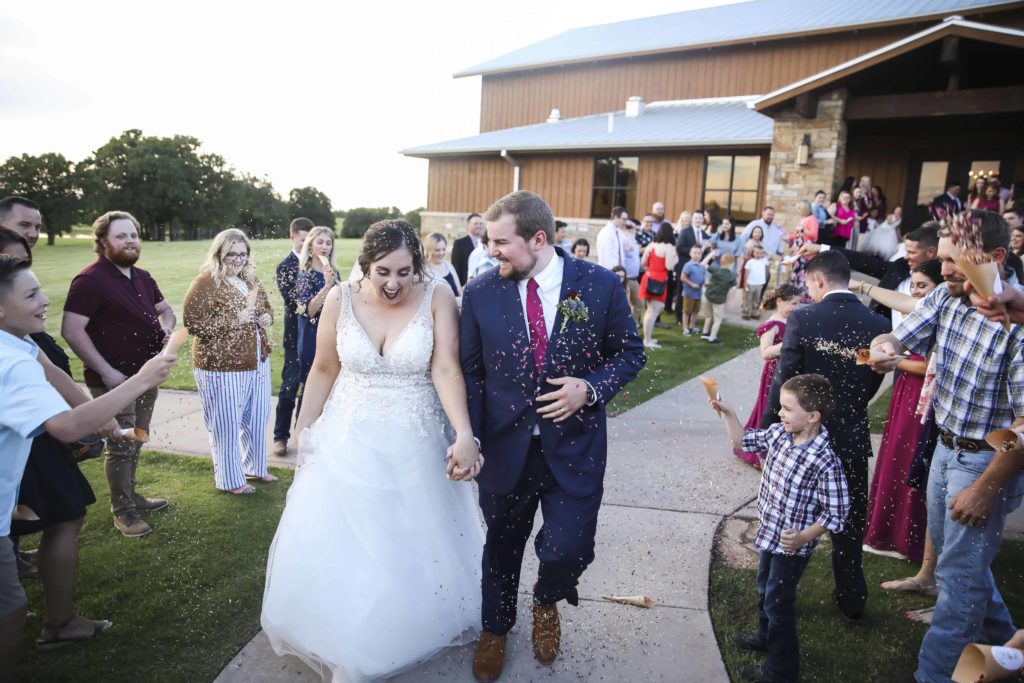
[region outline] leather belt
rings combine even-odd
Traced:
[[[990,451],[995,450],[985,441],[966,438],[957,436],[943,429],[940,429],[939,440],[945,447],[969,452]]]

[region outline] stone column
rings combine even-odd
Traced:
[[[830,195],[843,181],[847,127],[844,115],[847,93],[844,88],[819,96],[815,118],[804,118],[791,107],[775,114],[764,205],[773,206],[776,210],[776,222],[788,230],[796,227],[798,220],[795,204],[801,200],[813,201],[814,193],[821,188]],[[810,152],[806,165],[797,164],[797,151],[805,135],[809,135]]]

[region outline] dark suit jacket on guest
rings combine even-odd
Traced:
[[[295,288],[299,267],[299,261],[294,252],[290,252],[287,257],[280,262],[276,270],[276,283],[284,302],[284,329],[283,346],[286,351],[294,351],[297,347],[298,326],[295,296]]]
[[[695,233],[692,226],[681,230],[677,238],[676,245],[676,249],[679,259],[674,269],[674,271],[677,275],[682,272],[683,267],[690,261],[689,251],[696,243]],[[712,237],[705,231],[701,229],[702,244],[705,248],[710,246],[709,241]]]
[[[909,264],[905,258],[889,261],[873,254],[864,253],[844,248],[832,248],[844,254],[850,264],[851,269],[878,279],[878,286],[885,289],[896,290],[901,282],[910,277],[911,271]],[[873,300],[870,305],[871,310],[891,321],[891,308]]]
[[[477,478],[480,491],[502,495],[511,492],[520,480],[527,458],[535,424],[539,426],[543,455],[556,481],[571,498],[584,498],[602,492],[607,450],[606,405],[624,385],[636,378],[645,363],[644,348],[631,315],[628,300],[617,275],[593,263],[572,258],[556,246],[556,257],[565,260],[559,301],[565,301],[573,291],[589,309],[589,320],[569,322],[562,332],[562,311],[557,313],[550,335],[543,369],[538,378],[531,353],[529,334],[517,283],[501,277],[496,267],[474,278],[464,290],[460,323],[461,363],[466,383],[471,423],[488,463]],[[584,379],[593,386],[598,399],[593,406],[583,406],[576,415],[561,423],[537,417],[535,396],[555,389],[545,379],[568,376]]]
[[[964,207],[962,201],[958,198],[951,197],[948,193],[944,193],[932,199],[932,213],[936,218],[940,218],[945,215],[962,211]]]
[[[459,279],[461,286],[465,286],[468,278],[468,263],[469,257],[475,247],[471,236],[469,234],[455,240],[452,247],[451,261],[454,268]]]
[[[831,381],[836,403],[833,413],[825,422],[833,449],[843,462],[866,461],[872,454],[867,414],[868,403],[878,390],[883,377],[865,365],[858,365],[849,354],[852,350],[868,347],[873,338],[890,330],[890,321],[872,312],[852,293],[832,293],[820,302],[794,312],[789,317],[777,369],[771,385],[768,405],[762,418],[762,429],[779,421],[780,387],[786,381],[799,374],[819,373]]]

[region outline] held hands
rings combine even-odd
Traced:
[[[484,463],[484,459],[477,446],[475,440],[470,436],[459,435],[454,443],[448,448],[446,460],[446,472],[449,479],[457,481],[470,481],[478,475]]]
[[[587,384],[584,380],[572,377],[561,377],[559,378],[548,378],[546,382],[562,388],[536,397],[538,402],[549,401],[553,402],[538,409],[537,413],[543,418],[552,420],[557,424],[569,418],[585,405],[587,396]]]
[[[795,553],[804,545],[808,542],[804,537],[803,532],[792,528],[782,532],[780,544],[784,551],[791,553]]]

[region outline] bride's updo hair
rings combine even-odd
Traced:
[[[357,259],[357,263],[364,276],[368,276],[371,264],[379,260],[392,252],[404,247],[408,249],[412,256],[412,264],[413,272],[418,281],[422,281],[424,274],[424,265],[423,248],[414,228],[407,221],[390,219],[377,222],[370,226],[365,235],[361,251]]]

